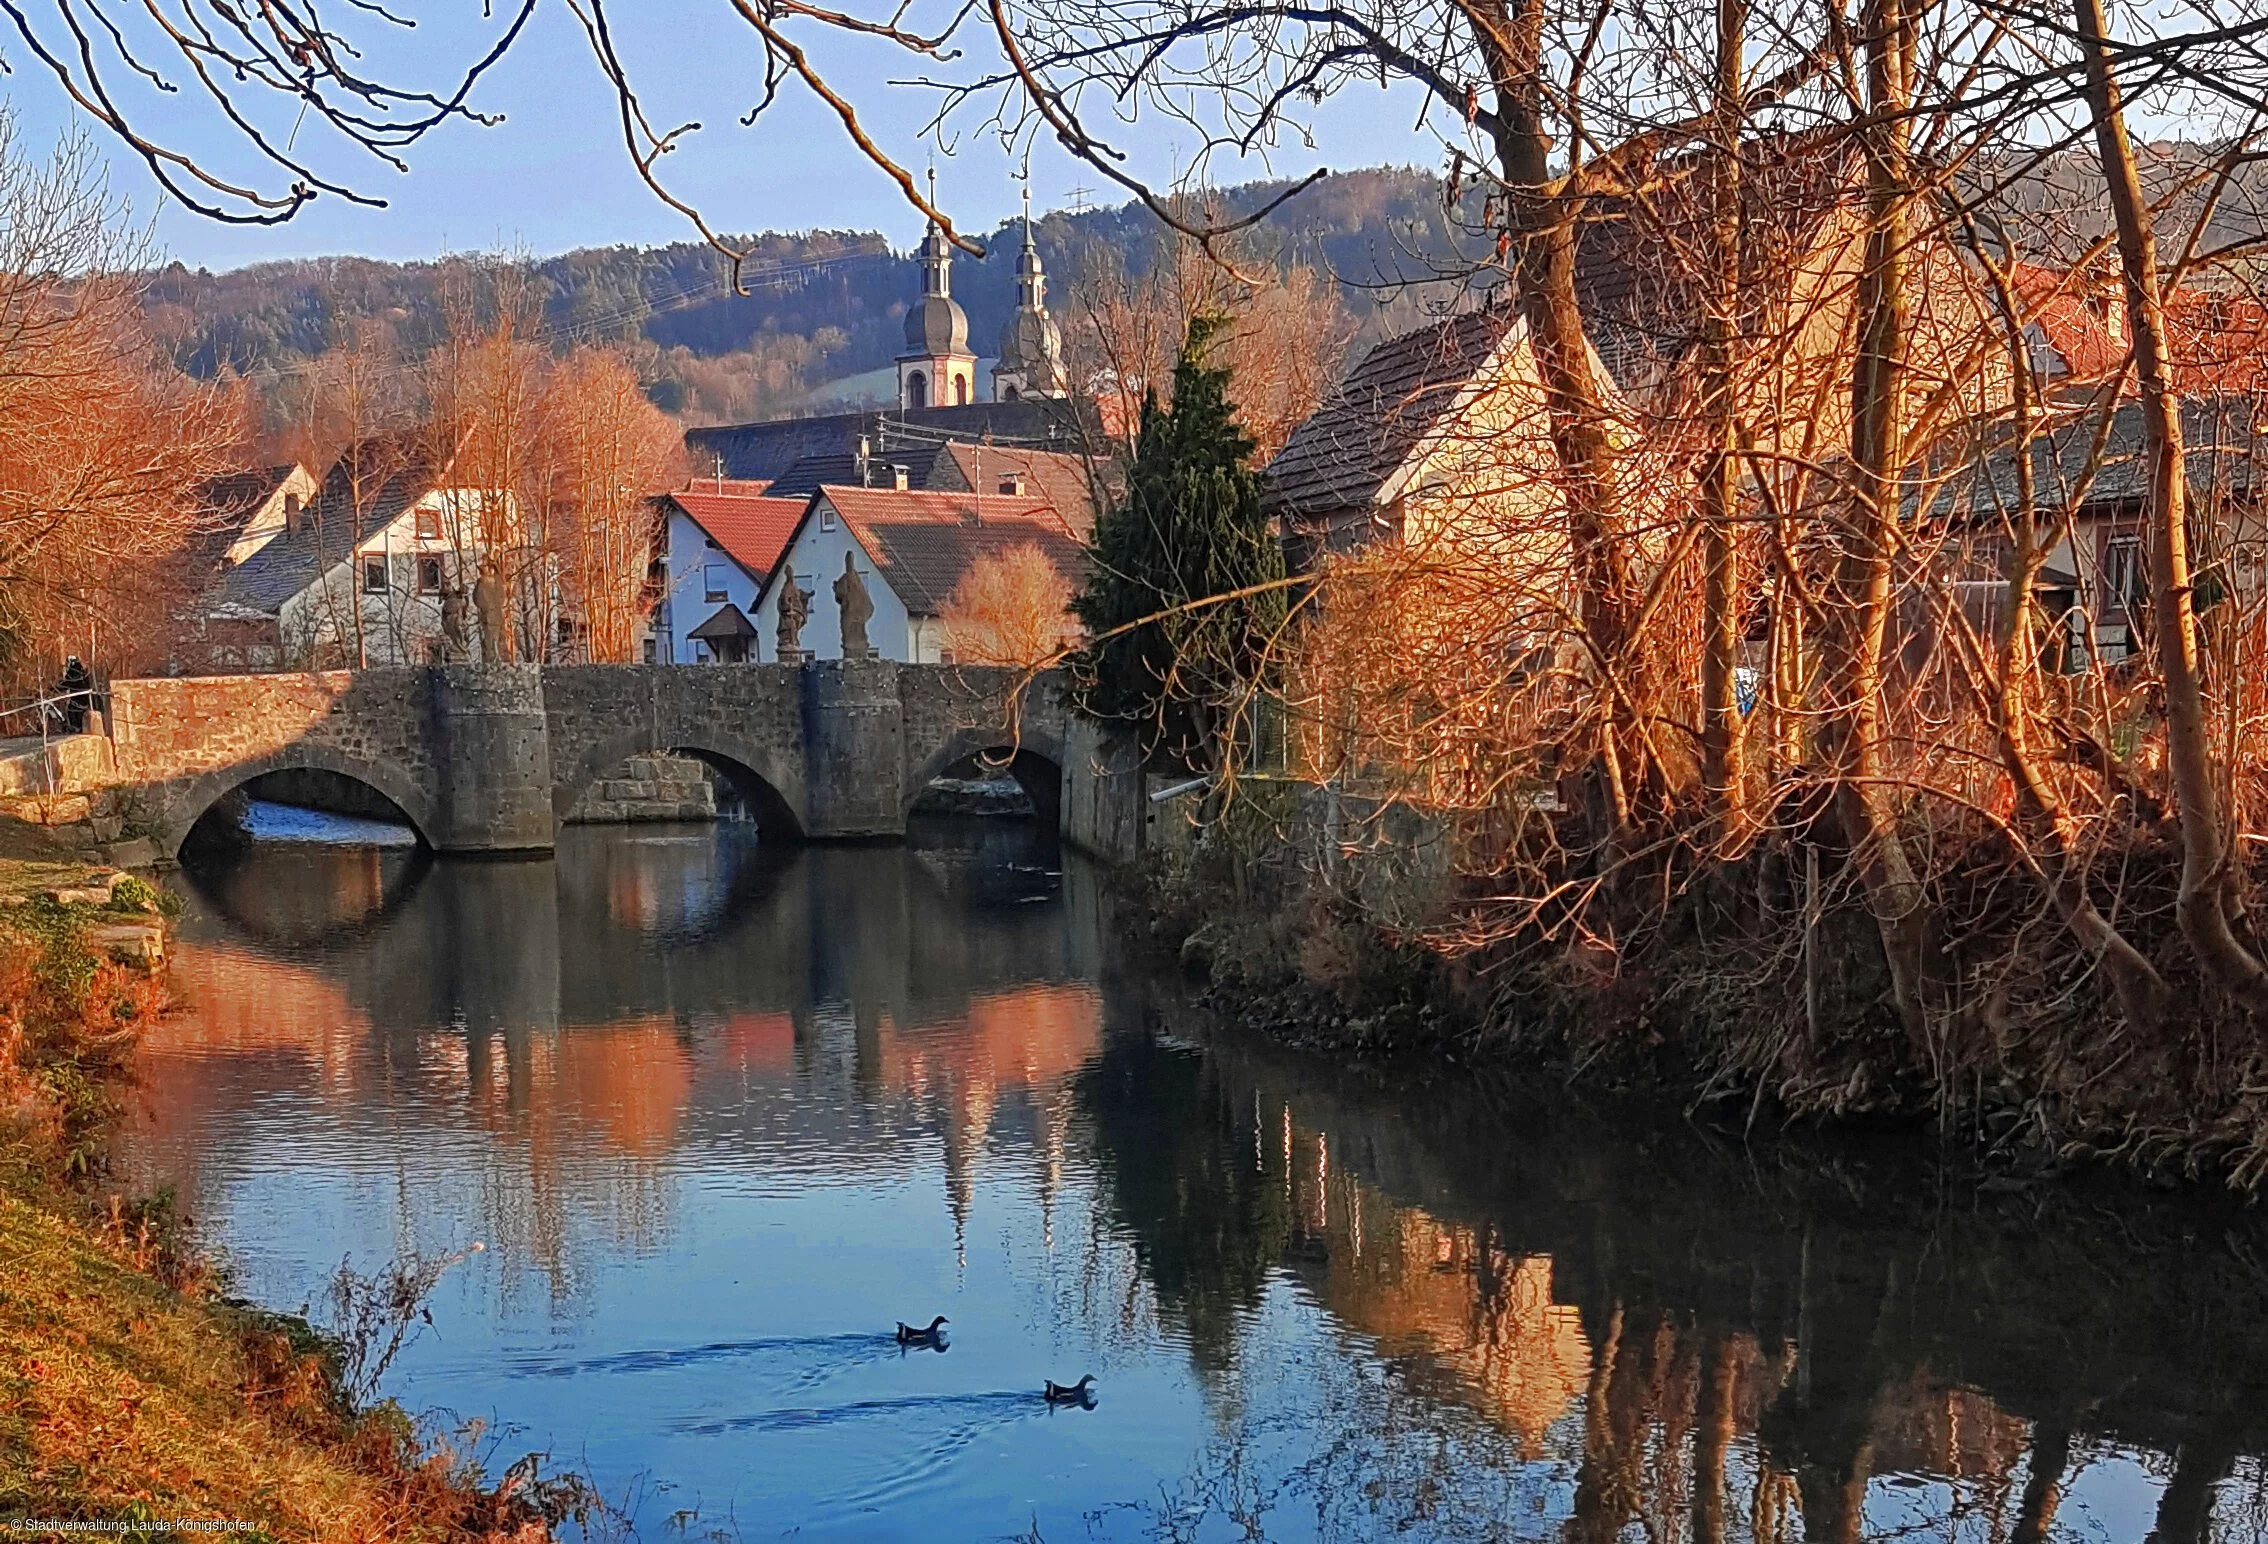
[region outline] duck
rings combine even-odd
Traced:
[[[1073,1385],[1062,1385],[1050,1380],[1045,1380],[1044,1397],[1050,1405],[1065,1404],[1092,1405],[1093,1399],[1091,1387],[1095,1380],[1092,1374],[1086,1374]]]
[[[939,1338],[941,1328],[949,1322],[945,1316],[938,1316],[925,1328],[911,1326],[901,1321],[896,1325],[896,1341],[900,1344],[917,1344],[933,1342]]]

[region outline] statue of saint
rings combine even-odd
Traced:
[[[502,587],[492,562],[484,558],[472,594],[473,605],[478,618],[482,647],[481,663],[495,663],[503,660],[504,614]]]
[[[846,660],[864,660],[871,657],[872,651],[865,628],[874,611],[873,603],[855,566],[855,553],[846,553],[843,575],[831,586],[840,611],[842,657]]]
[[[802,661],[803,651],[800,646],[800,633],[808,618],[809,600],[799,585],[791,565],[783,562],[779,574],[780,585],[777,606],[777,644],[779,661],[784,664],[797,664]]]
[[[444,663],[463,664],[468,656],[466,598],[461,586],[453,580],[443,588],[440,611]]]

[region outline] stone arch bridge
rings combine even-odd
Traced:
[[[966,667],[827,661],[796,666],[469,666],[114,681],[110,725],[116,781],[137,826],[170,858],[211,805],[259,775],[315,767],[362,781],[398,806],[430,846],[444,852],[544,852],[552,847],[557,825],[587,786],[633,754],[688,751],[720,765],[754,797],[760,826],[795,840],[902,836],[911,804],[931,780],[978,756],[1006,762],[1044,817],[1061,821],[1069,724],[1059,677]]]

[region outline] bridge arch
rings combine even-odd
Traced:
[[[316,743],[296,744],[172,784],[158,800],[152,817],[158,846],[167,857],[176,857],[199,820],[230,793],[270,773],[298,770],[320,770],[336,774],[372,788],[399,809],[424,847],[433,848],[439,817],[430,792],[415,779],[384,763],[347,754]]]
[[[796,842],[804,838],[804,819],[790,791],[800,785],[785,776],[773,751],[734,737],[698,732],[672,736],[641,729],[597,740],[586,747],[571,767],[555,772],[552,800],[555,818],[563,822],[583,793],[606,773],[634,756],[660,754],[691,754],[723,769],[755,802],[758,829]]]
[[[1064,750],[1058,738],[1044,733],[1009,734],[999,727],[958,729],[933,751],[909,779],[904,798],[904,813],[909,813],[935,779],[946,776],[966,762],[1005,769],[1031,798],[1037,817],[1051,826],[1059,821],[1062,793]]]

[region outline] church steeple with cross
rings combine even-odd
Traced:
[[[905,321],[906,351],[897,357],[901,409],[967,404],[975,399],[975,356],[968,350],[968,324],[964,310],[950,296],[951,248],[933,217],[917,252],[922,282],[922,295],[908,310]],[[928,173],[930,207],[936,208],[936,174],[933,166]]]
[[[1045,270],[1037,251],[1030,211],[1030,190],[1024,189],[1023,243],[1017,264],[1017,303],[1000,336],[998,357],[992,372],[995,399],[1006,402],[1028,397],[1060,398],[1068,394],[1068,378],[1063,363],[1060,333],[1045,304]]]

